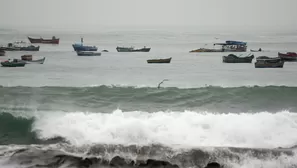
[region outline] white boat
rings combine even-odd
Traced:
[[[45,57],[41,59],[34,60],[32,59],[32,55],[25,55],[21,56],[21,61],[25,62],[27,64],[43,64],[45,60]]]
[[[27,63],[25,64],[43,64],[45,60],[45,56],[44,58],[35,60],[29,60],[31,61],[25,60],[21,60],[23,61]]]

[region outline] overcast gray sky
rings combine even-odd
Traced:
[[[183,26],[208,26],[212,25],[217,26],[272,26],[281,26],[297,28],[297,0],[0,0],[1,7],[0,14],[0,24],[5,27],[10,26],[33,26],[41,27],[45,26],[58,27],[69,27],[77,25],[81,25],[82,27],[93,26],[168,26],[172,25]]]

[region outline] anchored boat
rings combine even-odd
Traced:
[[[257,61],[255,63],[255,68],[283,68],[284,62],[281,58],[271,58],[267,59],[257,59]]]
[[[297,61],[297,54],[295,52],[291,52],[283,53],[278,52],[278,55],[282,60],[287,61]]]
[[[172,58],[170,57],[171,58],[163,59],[153,59],[147,60],[147,63],[170,63]]]
[[[38,64],[43,64],[45,60],[45,57],[41,59],[34,60],[32,59],[32,55],[23,55],[22,57],[21,55],[21,60],[19,61],[22,61],[26,63],[27,64],[35,64],[33,63]]]
[[[119,52],[149,52],[151,48],[147,48],[144,46],[143,48],[139,49],[134,49],[134,47],[118,47],[115,49]]]
[[[80,44],[76,43],[78,44],[72,44],[73,47],[75,51],[96,51],[99,49],[95,46],[87,46],[83,45],[83,38],[81,38],[81,43]]]
[[[11,51],[39,51],[40,47],[41,46],[27,45],[26,44],[27,43],[8,43],[7,46],[4,46],[0,47],[0,50]],[[21,44],[25,44],[25,45],[21,45]]]
[[[77,55],[80,56],[101,56],[101,53],[99,52],[85,51],[77,51]]]
[[[52,39],[43,39],[42,37],[38,38],[36,38],[28,37],[28,38],[31,43],[35,43],[50,44],[59,44],[59,38],[57,38],[54,36],[53,35]]]
[[[223,62],[226,63],[251,63],[254,57],[254,55],[243,57],[239,57],[233,54],[229,54],[228,56],[223,56],[222,59],[223,57]]]
[[[214,46],[218,45],[222,47],[219,49],[210,49],[202,48],[190,51],[191,52],[246,52],[247,48],[247,44],[246,42],[236,41],[230,41],[230,40],[223,43],[215,43]]]
[[[9,58],[9,60],[2,62],[1,63],[2,66],[5,67],[24,67],[26,63],[23,61],[16,59],[10,60]]]

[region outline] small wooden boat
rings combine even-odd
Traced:
[[[257,61],[255,63],[255,68],[283,68],[284,62],[281,58],[272,58],[268,59],[257,59]]]
[[[39,51],[40,47],[41,46],[37,46],[29,45],[31,46],[24,47],[20,47],[20,51]]]
[[[5,50],[0,50],[0,56],[5,56],[5,52],[6,54]]]
[[[260,47],[258,50],[254,50],[250,49],[251,52],[262,52],[262,49]]]
[[[282,60],[287,61],[297,61],[297,54],[294,52],[288,52],[284,54],[285,53],[282,53],[278,52],[278,55]]]
[[[229,54],[228,56],[223,56],[222,59],[223,57],[223,62],[226,63],[251,63],[254,57],[254,55],[243,57],[239,57],[233,54]]]
[[[199,48],[200,49],[191,50],[190,53],[199,52],[223,52],[223,50],[221,49],[213,49]]]
[[[36,64],[43,64],[45,60],[45,57],[41,59],[34,60],[32,59],[32,55],[23,55],[22,57],[21,55],[21,60],[19,61],[22,61],[26,63],[27,64],[31,64],[35,63]]]
[[[256,58],[256,60],[261,59],[279,59],[279,57],[272,57],[264,56],[260,56]]]
[[[26,63],[22,61],[17,59],[13,59],[12,62],[9,58],[9,60],[2,62],[1,63],[2,66],[5,67],[24,67]]]
[[[36,38],[28,37],[28,38],[31,43],[35,43],[50,44],[59,44],[59,38],[57,38],[54,36],[53,35],[52,39],[44,39],[40,37],[41,38]]]
[[[80,56],[101,56],[101,53],[99,52],[85,51],[77,51],[77,55]]]
[[[134,49],[134,47],[118,47],[115,49],[119,52],[149,52],[151,48],[148,48],[144,47],[140,49]]]
[[[147,63],[170,63],[172,58],[170,57],[171,58],[163,59],[155,59],[147,60]]]

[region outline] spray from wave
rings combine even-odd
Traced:
[[[297,114],[285,111],[276,113],[260,112],[262,113],[241,113],[237,114],[233,113],[224,114],[207,112],[201,113],[189,111],[179,112],[157,112],[151,113],[139,111],[129,112],[123,112],[120,110],[116,110],[111,113],[66,112],[42,112],[36,113],[34,117],[24,118],[17,117],[7,113],[2,113],[0,119],[2,126],[0,130],[2,135],[6,135],[6,141],[17,139],[26,143],[30,144],[30,139],[49,140],[60,138],[65,140],[71,144],[77,146],[96,143],[103,144],[115,144],[130,145],[134,144],[145,145],[155,144],[176,145],[181,145],[193,147],[210,146],[226,146],[241,147],[268,148],[287,147],[296,145],[297,136],[291,132],[297,132]]]

